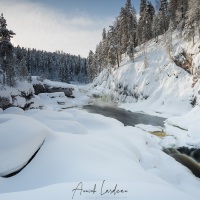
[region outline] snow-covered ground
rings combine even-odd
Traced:
[[[199,189],[200,185],[200,181],[189,170],[161,151],[160,139],[142,130],[157,130],[149,126],[129,127],[125,127],[119,121],[96,114],[92,114],[78,108],[62,109],[62,105],[56,103],[63,98],[67,101],[61,92],[53,94],[42,94],[37,97],[45,106],[42,111],[38,109],[25,111],[18,108],[10,108],[0,113],[0,174],[2,176],[15,171],[25,164],[41,145],[41,148],[31,162],[18,174],[9,178],[0,178],[0,200],[29,199],[37,200],[74,199],[128,199],[132,200],[157,199],[179,199],[183,200],[194,199],[198,199],[200,193]],[[80,192],[81,187],[89,192]],[[95,193],[93,192],[96,183]],[[120,193],[115,193],[118,189]]]
[[[43,110],[35,109],[24,111],[18,108],[11,108],[4,110],[0,110],[0,200],[36,200],[94,199],[163,200],[174,199],[178,200],[199,199],[200,193],[200,180],[196,177],[185,167],[163,152],[161,147],[176,147],[184,145],[200,147],[199,127],[198,123],[200,114],[198,89],[200,80],[192,87],[194,77],[175,65],[170,59],[166,52],[165,43],[163,39],[160,43],[149,42],[146,48],[148,60],[148,67],[144,67],[144,55],[141,50],[136,54],[134,63],[127,59],[123,60],[119,69],[115,70],[109,75],[108,71],[104,71],[95,81],[93,86],[73,86],[75,99],[67,98],[63,92],[38,94],[34,104],[43,105]],[[101,96],[101,100],[108,101],[113,100],[120,103],[119,107],[138,112],[144,112],[155,115],[168,117],[165,128],[139,124],[135,127],[125,126],[117,120],[100,115],[88,113],[80,108],[81,105],[90,103],[92,96]],[[174,55],[181,51],[181,47],[194,54],[194,66],[198,67],[199,55],[196,51],[198,44],[193,47],[188,43],[178,40],[174,33]],[[37,153],[30,163],[20,172],[15,176],[8,178],[3,177],[18,170],[28,162],[35,152]],[[169,135],[161,139],[148,133],[150,131],[164,131]],[[66,85],[45,80],[48,85],[63,87]],[[191,103],[195,96],[197,105],[193,108]]]

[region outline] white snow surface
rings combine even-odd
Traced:
[[[23,112],[14,108],[4,111],[0,111],[0,176],[16,171],[26,163],[37,149],[41,146],[37,154],[29,164],[18,174],[10,178],[0,178],[0,200],[37,200],[58,200],[72,199],[74,190],[81,181],[84,190],[88,190],[89,192],[76,192],[73,199],[92,199],[165,200],[174,199],[178,200],[199,199],[200,193],[200,179],[194,176],[191,171],[176,161],[171,157],[162,152],[162,147],[175,147],[184,145],[200,147],[199,124],[200,109],[198,105],[193,109],[190,103],[196,95],[196,103],[199,104],[199,97],[198,93],[200,80],[192,88],[193,76],[176,66],[170,59],[166,52],[164,38],[158,45],[152,41],[147,43],[148,68],[144,68],[144,56],[141,50],[136,54],[134,63],[125,57],[119,69],[113,69],[112,74],[106,70],[97,78],[92,86],[75,86],[75,99],[69,99],[61,93],[47,94],[41,94],[35,97],[39,104],[43,104],[43,110],[30,110]],[[108,102],[113,101],[120,102],[120,107],[137,112],[144,112],[154,115],[169,117],[166,121],[164,130],[160,127],[153,127],[149,125],[139,125],[135,127],[125,126],[119,121],[96,114],[91,114],[77,107],[90,102],[89,96],[100,96],[102,100]],[[181,41],[175,33],[173,37],[174,55],[179,54],[183,48],[194,54],[194,65],[198,68],[199,58],[199,52],[196,51],[198,44],[193,47],[188,43]],[[102,181],[106,180],[102,190],[113,190],[117,184],[117,189],[129,191],[126,193],[101,195]],[[169,134],[162,140],[146,132],[155,130],[162,130]],[[56,83],[46,80],[50,84],[63,87],[63,83]],[[95,183],[97,192],[92,193]]]
[[[161,151],[160,140],[147,132],[135,127],[126,126],[114,119],[105,117],[101,115],[88,113],[86,111],[75,108],[64,110],[56,109],[57,105],[47,104],[46,108],[42,110],[30,110],[23,112],[17,112],[13,108],[13,114],[9,114],[4,111],[0,116],[0,130],[2,130],[0,136],[0,165],[1,175],[7,172],[10,172],[25,164],[33,153],[41,146],[37,154],[29,164],[18,174],[10,178],[0,178],[0,199],[4,200],[25,199],[35,200],[58,199],[71,199],[73,195],[72,190],[76,188],[81,181],[85,190],[93,189],[96,183],[96,194],[75,192],[74,199],[84,199],[88,198],[93,199],[127,199],[131,200],[136,199],[157,199],[168,200],[169,198],[174,199],[186,200],[190,199],[194,200],[199,198],[200,192],[199,190],[200,182],[189,170]],[[109,190],[113,190],[117,183],[117,188],[121,190],[127,190],[127,193],[101,195],[101,191],[103,180],[105,181],[102,191]],[[44,98],[43,103],[48,102],[48,99]],[[150,126],[145,129],[153,129]],[[59,94],[55,99],[60,98]]]
[[[27,117],[16,114],[0,114],[0,131],[1,129],[0,136],[0,176],[4,176],[14,172],[18,170],[24,166],[38,149],[42,144],[45,140],[46,134],[51,131],[45,126],[38,121],[31,119]]]

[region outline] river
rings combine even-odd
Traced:
[[[114,118],[121,122],[126,126],[134,126],[138,124],[143,124],[148,125],[159,126],[164,127],[164,122],[166,119],[161,117],[153,116],[145,114],[140,113],[136,113],[119,108],[115,106],[111,106],[93,105],[85,105],[87,106],[83,106],[83,109],[87,110],[88,112],[100,114],[105,116],[108,117]]]

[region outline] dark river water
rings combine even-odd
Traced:
[[[131,112],[120,108],[109,106],[88,105],[87,105],[82,107],[84,108],[83,109],[87,110],[88,112],[100,114],[105,116],[108,117],[114,118],[121,122],[126,126],[134,126],[138,124],[143,124],[148,125],[159,126],[164,127],[164,124],[165,118],[158,117],[145,114]]]

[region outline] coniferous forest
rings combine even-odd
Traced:
[[[136,47],[143,44],[145,50],[145,43],[153,38],[155,42],[159,42],[159,35],[171,33],[175,29],[179,30],[183,37],[187,39],[194,39],[196,32],[200,35],[200,27],[199,23],[200,17],[200,1],[196,0],[156,0],[155,8],[150,1],[142,0],[140,2],[140,6],[139,17],[138,17],[135,9],[130,0],[127,0],[125,6],[121,8],[121,10],[112,25],[109,26],[109,30],[103,29],[102,39],[96,48],[95,52],[90,51],[87,59],[82,57],[68,54],[61,51],[53,52],[49,52],[33,49],[27,49],[19,47],[12,47],[11,38],[16,34],[12,31],[7,29],[7,25],[6,20],[2,14],[0,18],[0,81],[4,84],[11,86],[15,85],[15,80],[30,80],[30,76],[39,76],[53,80],[69,83],[73,81],[86,83],[92,81],[104,68],[111,68],[119,65],[122,59],[122,55],[128,55],[133,62],[134,60],[134,54],[137,50]]]
[[[2,14],[0,18],[0,81],[3,85],[14,86],[17,80],[22,81],[31,81],[31,76],[39,76],[43,79],[46,78],[55,81],[59,81],[69,83],[73,81],[76,82],[87,83],[87,64],[86,59],[79,56],[71,55],[60,51],[52,52],[48,52],[40,50],[32,49],[21,48],[20,46],[14,47],[11,42],[11,38],[16,34],[12,31],[7,29],[7,25],[6,20]]]
[[[155,7],[153,6],[151,2],[144,0],[140,0],[140,7],[139,16],[137,20],[137,14],[133,4],[131,4],[131,0],[127,0],[125,7],[122,7],[120,12],[111,26],[109,26],[109,30],[107,31],[103,28],[102,39],[97,46],[95,52],[90,51],[88,58],[88,74],[89,80],[93,80],[99,73],[103,69],[108,68],[119,67],[119,63],[121,62],[123,54],[128,55],[134,62],[134,54],[137,50],[138,46],[142,47],[145,52],[145,43],[153,38],[156,43],[160,42],[159,41],[159,35],[166,34],[166,38],[168,38],[170,44],[170,36],[172,32],[176,29],[180,32],[181,36],[187,40],[194,40],[195,34],[198,34],[200,39],[200,0],[156,0]]]

